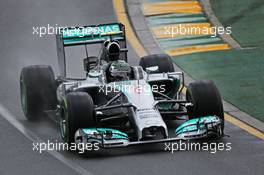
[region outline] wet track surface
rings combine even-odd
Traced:
[[[115,13],[110,0],[77,0],[73,1],[65,0],[59,0],[55,1],[49,0],[26,0],[22,1],[6,0],[0,1],[0,36],[1,40],[0,51],[0,78],[1,82],[0,91],[0,104],[7,108],[22,124],[43,140],[60,141],[59,130],[57,124],[48,118],[38,123],[30,123],[25,120],[20,107],[19,86],[19,77],[20,71],[23,66],[35,64],[47,64],[52,65],[53,69],[57,72],[57,57],[54,36],[46,36],[40,37],[33,35],[33,31],[32,27],[52,25],[65,26],[74,26],[112,22],[116,22]],[[232,150],[228,152],[224,151],[220,151],[214,154],[204,151],[180,151],[173,154],[164,151],[164,144],[139,146],[126,149],[107,150],[99,153],[88,158],[69,152],[61,152],[62,155],[94,174],[182,174],[259,174],[263,174],[264,170],[263,164],[264,156],[264,142],[258,139],[235,126],[228,123],[226,125],[226,133],[230,135],[222,140],[224,143],[230,142],[232,145]],[[77,174],[77,172],[66,165],[59,161],[49,154],[45,153],[40,154],[36,152],[32,151],[32,142],[25,137],[0,115],[0,174]],[[84,52],[80,57],[75,50],[76,55],[71,58],[77,60],[71,60],[70,70],[71,74],[79,74],[82,70],[81,65]],[[137,64],[138,58],[133,50],[129,45],[129,62],[132,64]]]

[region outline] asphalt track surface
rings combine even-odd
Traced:
[[[0,105],[9,110],[22,126],[33,132],[37,137],[44,141],[50,140],[53,141],[60,140],[59,132],[57,124],[48,118],[38,123],[30,123],[25,120],[20,107],[19,92],[19,76],[21,67],[34,64],[47,64],[52,65],[53,69],[57,72],[57,65],[55,41],[54,36],[47,36],[40,38],[32,34],[34,26],[52,25],[73,26],[111,22],[116,22],[116,17],[110,0],[77,0],[73,1],[67,0],[26,0],[22,1],[14,0],[0,0],[0,36],[1,40],[0,49],[0,78],[1,82],[0,89]],[[223,151],[212,154],[208,152],[200,151],[179,151],[173,154],[164,151],[164,145],[162,144],[132,147],[127,149],[109,150],[98,153],[90,157],[83,157],[71,152],[60,152],[64,160],[68,160],[91,174],[168,174],[233,174],[257,174],[262,175],[264,171],[263,163],[264,157],[264,142],[235,126],[228,123],[226,125],[226,133],[231,136],[223,139],[222,142],[230,142],[232,145],[232,151]],[[7,121],[4,117],[0,115],[0,175],[11,174],[67,174],[72,175],[82,171],[77,171],[78,167],[73,168],[54,157],[46,152],[40,154],[36,151],[32,151],[32,142]],[[70,69],[70,75],[78,75],[81,70],[80,66],[81,62],[78,51],[74,51],[72,57]],[[134,51],[129,45],[129,62],[137,65],[138,59]],[[1,115],[6,115],[2,111]]]

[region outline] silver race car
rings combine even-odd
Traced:
[[[21,102],[24,113],[28,120],[36,121],[42,112],[54,110],[60,120],[60,130],[62,139],[67,143],[97,143],[102,148],[123,147],[132,145],[204,138],[215,136],[222,137],[224,129],[224,115],[221,97],[213,81],[199,81],[189,84],[185,95],[183,95],[184,85],[184,76],[182,72],[175,72],[170,56],[163,54],[148,55],[141,58],[138,66],[132,66],[127,63],[127,53],[125,31],[125,25],[119,23],[105,24],[71,28],[64,28],[56,35],[57,49],[59,64],[59,74],[56,78],[50,66],[42,65],[27,66],[22,69],[20,80],[21,96]],[[66,47],[81,46],[85,49],[86,56],[83,60],[84,70],[87,76],[82,79],[67,78],[65,53]],[[87,45],[101,45],[98,56],[88,56]],[[171,120],[176,120],[172,126],[168,124]]]

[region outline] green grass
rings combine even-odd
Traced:
[[[232,26],[232,36],[240,43],[242,47],[259,47],[264,45],[264,37],[263,33],[264,29],[264,0],[211,0],[212,7],[215,14],[223,25],[227,27],[228,26]]]
[[[250,114],[260,120],[264,121],[264,59],[263,57],[264,49],[258,48],[260,49],[244,50],[235,50],[223,51],[211,52],[195,54],[173,57],[173,60],[190,75],[195,79],[209,79],[214,81],[217,85],[224,99],[229,102],[241,109],[243,111]]]
[[[225,27],[232,27],[232,37],[245,49],[239,50],[218,51],[203,53],[198,53],[187,55],[173,57],[174,62],[195,79],[209,79],[215,81],[224,99],[236,106],[243,111],[264,122],[264,34],[262,33],[264,30],[264,0],[210,0],[211,4],[216,16]],[[162,39],[158,40],[160,44],[163,48],[172,47],[176,47],[182,44],[188,44],[192,40],[187,38],[186,41],[182,40]],[[177,21],[179,17],[178,13],[177,15],[168,15],[148,18],[150,24],[157,24],[166,22]],[[202,43],[207,40],[204,38],[197,38],[196,43]],[[163,1],[165,0],[144,0],[144,2],[154,2]]]
[[[225,27],[232,26],[232,37],[239,42],[242,47],[248,49],[210,52],[193,54],[174,57],[173,60],[184,70],[195,79],[211,79],[216,83],[224,99],[236,106],[243,111],[264,122],[264,36],[262,32],[264,31],[264,0],[211,0],[212,7],[217,17]]]

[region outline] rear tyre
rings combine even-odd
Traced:
[[[222,101],[221,96],[216,86],[213,82],[213,81],[204,80],[202,81],[197,81],[189,84],[189,85],[186,92],[186,102],[190,102],[194,105],[192,107],[188,107],[187,111],[190,119],[198,118],[204,116],[210,116],[214,115],[218,116],[221,120],[222,132],[224,128],[224,113]]]
[[[38,119],[40,114],[44,112],[46,110],[55,110],[56,108],[57,101],[56,92],[56,83],[53,71],[51,67],[46,65],[34,65],[32,66],[24,67],[21,72],[20,79],[20,85],[21,105],[24,113],[27,119],[32,121]]]
[[[66,98],[62,101],[60,113],[61,115],[60,124],[60,128],[61,136],[64,141],[69,144],[74,143],[74,139],[75,133],[79,128],[88,128],[95,127],[96,125],[94,115],[94,104],[92,99],[90,95],[84,92],[70,92],[72,93],[67,94]]]
[[[148,55],[141,58],[140,61],[139,65],[146,71],[146,68],[149,67],[158,66],[158,69],[159,67],[158,73],[161,73],[174,72],[174,69],[173,64],[169,55],[165,54],[154,54],[152,55]]]

